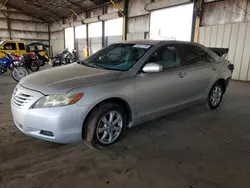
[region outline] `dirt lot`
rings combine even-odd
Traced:
[[[232,82],[221,106],[217,111],[211,111],[203,107],[197,107],[183,111],[177,114],[159,119],[136,127],[127,132],[125,138],[115,145],[106,149],[98,150],[89,149],[82,143],[74,145],[61,145],[38,140],[23,135],[13,124],[10,109],[10,97],[15,84],[9,75],[0,75],[0,187],[16,187],[20,188],[39,187],[55,187],[66,188],[70,187],[93,188],[105,187],[114,188],[120,187],[167,188],[250,188],[250,84],[238,82]]]

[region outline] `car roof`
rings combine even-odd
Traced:
[[[45,45],[43,43],[39,42],[32,42],[27,45]]]
[[[197,45],[197,43],[184,41],[168,40],[148,40],[144,39],[146,40],[136,40],[124,41],[121,43],[130,44],[144,44],[153,45],[165,43],[168,44],[168,43],[175,44],[193,44]]]
[[[24,41],[18,40],[4,40],[4,42],[13,42],[24,43]]]

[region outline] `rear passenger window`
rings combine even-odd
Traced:
[[[162,47],[155,52],[153,54],[149,59],[148,61],[149,63],[153,62],[162,65],[163,69],[166,69],[173,68],[181,66],[181,61],[176,48],[175,46],[166,46]]]
[[[23,43],[18,43],[19,49],[20,50],[25,50],[25,47]]]
[[[182,59],[182,64],[184,65],[188,65],[196,63],[200,63],[213,62],[214,60],[209,54],[202,49],[196,46],[190,45],[181,45],[180,48]]]

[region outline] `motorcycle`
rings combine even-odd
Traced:
[[[73,63],[74,62],[74,58],[73,54],[68,51],[68,49],[65,49],[63,52],[52,58],[52,65],[53,67],[56,66],[64,65]]]
[[[40,68],[41,60],[39,59],[38,58],[35,53],[31,52],[27,53],[23,54],[22,53],[21,60],[23,64],[26,68],[32,70],[30,71],[35,72],[39,70]]]
[[[21,65],[21,58],[18,56],[17,55],[4,52],[2,52],[4,55],[4,57],[0,58],[0,74],[2,74],[6,72],[8,71],[6,70],[13,71],[14,67],[17,66]]]
[[[12,77],[15,81],[19,82],[21,79],[29,74],[28,69],[24,67],[22,62],[21,61],[20,57],[14,54],[11,54],[4,52],[5,56],[6,57],[0,58],[0,74],[2,74],[8,70],[12,71],[11,72]]]
[[[39,63],[40,66],[44,66],[46,62],[47,64],[49,62],[49,58],[47,54],[45,53],[44,52],[42,56],[38,51],[34,51],[36,52],[33,52],[37,57],[40,61],[39,60],[40,65]]]
[[[46,62],[47,63],[48,63],[50,59],[48,55],[49,51],[49,46],[39,42],[33,42],[27,45],[27,52],[34,52],[41,61],[40,62],[40,66],[44,66]]]

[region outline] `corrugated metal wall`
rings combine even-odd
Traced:
[[[224,24],[232,23],[245,22],[249,22],[250,20],[250,14],[246,14],[250,12],[250,0],[226,0],[224,1],[215,1],[210,3],[206,3],[204,6],[204,11],[202,19],[202,26]]]
[[[45,43],[48,44],[49,42],[48,24],[40,20],[15,9],[9,7],[7,11],[7,6],[3,6],[1,7],[0,16],[0,36],[1,40],[10,39],[10,33],[13,40],[23,40],[27,42],[34,41],[40,41]],[[9,13],[10,27],[11,31],[9,34],[6,15],[8,11]]]
[[[200,43],[208,47],[218,47],[229,48],[228,60],[230,60],[235,66],[235,70],[233,74],[233,79],[238,80],[246,81],[250,81],[250,22],[243,23],[237,23],[218,25],[200,27],[199,39],[199,43]]]
[[[145,10],[145,5],[151,2],[151,0],[137,0],[135,1],[129,1],[128,10],[128,27],[127,40],[148,39],[149,27],[149,12]]]
[[[121,42],[122,40],[122,36],[120,35],[118,36],[106,36],[105,39],[105,44],[106,42],[105,46],[115,43]]]
[[[63,24],[63,20],[59,20],[57,24],[56,22],[50,23],[50,30],[51,34],[50,43],[52,47],[51,52],[52,50],[52,56],[56,56],[55,55],[62,52],[64,48],[64,32],[62,28],[61,29],[60,24]]]

